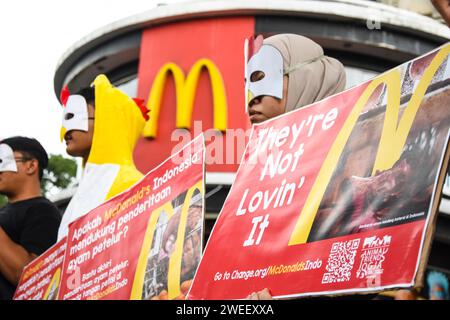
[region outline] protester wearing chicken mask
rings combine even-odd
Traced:
[[[260,123],[283,114],[303,107],[345,90],[346,76],[343,65],[338,60],[324,55],[322,47],[313,41],[303,36],[292,34],[280,34],[264,39],[260,36],[253,40],[247,41],[245,46],[246,66],[245,74],[246,86],[246,102],[247,110],[251,123]],[[272,299],[272,295],[269,289],[265,289],[251,294],[246,299],[255,300],[265,300]]]
[[[344,90],[346,82],[346,74],[343,66],[338,60],[324,55],[322,47],[313,41],[303,36],[292,34],[280,34],[263,39],[261,35],[247,43],[245,50],[247,63],[245,72],[247,112],[252,123],[259,123],[318,101]]]
[[[134,164],[133,151],[137,141],[148,118],[148,110],[141,100],[131,98],[110,83],[106,75],[98,75],[93,82],[93,87],[86,88],[75,94],[71,94],[67,88],[61,93],[61,101],[64,107],[62,126],[60,137],[66,144],[66,150],[69,155],[83,158],[83,175],[76,192],[72,198],[63,216],[58,234],[58,241],[68,235],[68,226],[74,221],[109,199],[129,188],[143,177]]]

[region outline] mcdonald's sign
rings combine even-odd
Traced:
[[[186,142],[173,137],[175,133],[189,133],[191,138],[200,133],[195,127],[200,122],[202,131],[216,129],[217,135],[210,140],[223,146],[223,162],[211,164],[208,159],[215,150],[208,151],[208,135],[206,135],[207,145],[207,172],[236,172],[241,156],[241,151],[236,143],[230,142],[230,134],[225,133],[230,129],[249,129],[250,125],[244,106],[244,62],[242,46],[245,38],[254,32],[254,19],[250,17],[233,17],[185,21],[145,30],[142,35],[138,75],[138,96],[146,100],[151,110],[150,118],[136,147],[134,156],[138,169],[145,173],[156,166],[170,155],[176,145]],[[234,159],[233,163],[225,160]]]
[[[149,95],[148,104],[151,109],[150,119],[144,130],[144,137],[155,138],[157,134],[157,129],[162,97],[167,77],[171,72],[174,78],[177,102],[176,106],[176,128],[190,128],[191,124],[194,101],[200,74],[203,68],[209,72],[213,97],[214,123],[214,128],[224,132],[227,128],[227,103],[225,89],[222,76],[216,65],[210,59],[201,59],[194,64],[186,79],[182,69],[174,63],[166,63],[160,70],[156,76]]]

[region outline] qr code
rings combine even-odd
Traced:
[[[360,243],[360,239],[355,239],[355,240],[340,242],[333,243],[328,260],[326,268],[327,273],[324,273],[322,280],[322,284],[327,284],[332,283],[349,281],[355,260],[356,253]]]

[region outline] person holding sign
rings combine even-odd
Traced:
[[[30,262],[45,251],[56,242],[57,232],[61,219],[58,209],[48,200],[42,196],[40,182],[43,176],[43,170],[47,167],[48,161],[47,153],[37,140],[23,137],[13,137],[0,141],[0,194],[6,195],[8,199],[8,204],[0,210],[0,300],[12,299],[16,287],[23,269]]]
[[[350,299],[371,299],[367,295],[394,288],[416,288],[421,285],[434,230],[433,224],[439,207],[439,195],[447,170],[445,165],[450,157],[449,147],[450,113],[446,102],[450,93],[448,60],[450,44],[446,44],[428,53],[350,89],[293,111],[272,118],[261,109],[261,117],[252,128],[247,148],[229,194],[212,231],[187,299],[223,299],[262,298],[261,294],[248,297],[248,293],[268,288],[265,293],[280,299],[320,296],[354,295]],[[250,102],[257,96],[276,95],[280,81],[267,85],[259,82],[287,73],[274,58],[269,66],[263,64],[268,58],[247,66],[247,80],[260,71],[261,80],[248,83]],[[262,44],[247,52],[276,57],[278,53]],[[290,88],[284,85],[286,95],[274,99],[286,99],[285,111],[289,106]],[[341,191],[347,189],[349,179],[352,187],[348,194]],[[360,217],[364,218],[357,226],[352,223]],[[341,200],[347,200],[348,206],[340,205]],[[314,77],[304,77],[306,83]]]
[[[246,58],[246,100],[247,112],[252,123],[259,123],[318,101],[344,90],[346,82],[346,75],[343,65],[337,60],[325,55],[321,46],[306,37],[294,34],[279,34],[265,39],[260,36],[246,42],[245,54]]]
[[[93,83],[93,88],[84,89],[77,94],[71,95],[67,87],[61,92],[61,101],[64,107],[63,121],[60,135],[61,141],[65,140],[68,154],[83,159],[84,173],[76,193],[69,204],[63,217],[58,234],[59,241],[68,234],[68,226],[71,222],[84,215],[105,201],[127,189],[140,180],[144,176],[136,169],[133,159],[133,151],[136,143],[148,118],[148,110],[139,99],[132,99],[118,89],[113,87],[105,75],[98,75]]]
[[[310,39],[297,34],[279,34],[264,39],[260,36],[246,42],[245,54],[246,58],[246,101],[247,111],[251,123],[259,123],[318,101],[344,90],[346,83],[346,74],[342,63],[335,59],[324,55],[322,47]],[[265,289],[251,294],[247,298],[251,300],[265,300],[272,299],[269,289]]]

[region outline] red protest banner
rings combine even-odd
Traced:
[[[421,282],[449,155],[447,148],[450,125],[450,110],[448,106],[450,91],[450,63],[448,59],[450,43],[439,49],[385,73],[361,85],[314,104],[255,126],[234,183],[212,232],[189,294],[189,299],[235,299],[244,298],[253,292],[269,288],[273,296],[280,298],[319,295],[330,295],[375,292],[388,288],[413,286]]]
[[[204,146],[202,134],[181,150],[149,173],[136,185],[93,210],[70,225],[67,241],[67,248],[61,282],[60,299],[94,300],[101,299],[168,299],[183,298],[189,288],[201,256],[204,208]]]
[[[58,292],[66,245],[66,239],[64,238],[53,246],[40,256],[34,260],[24,268],[20,280],[13,298],[15,300],[58,300]]]

